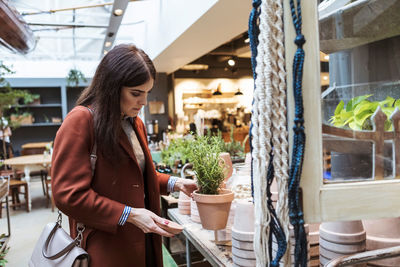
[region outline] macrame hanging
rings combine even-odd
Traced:
[[[286,85],[285,81],[283,31],[283,15],[282,0],[264,0],[262,1],[253,1],[253,10],[250,16],[249,29],[250,43],[252,54],[252,60],[255,83],[251,132],[252,140],[252,172],[253,190],[256,213],[256,221],[254,247],[256,255],[257,266],[279,266],[280,260],[285,266],[290,264],[290,253],[285,254],[289,235],[289,222],[287,193],[288,171],[288,148],[286,122]],[[277,180],[278,194],[277,213],[272,204],[270,186],[274,178]],[[274,258],[271,252],[272,235],[278,247]],[[257,23],[260,27],[257,32]],[[258,41],[256,35],[258,32]]]
[[[290,5],[293,22],[296,34],[295,43],[298,46],[294,56],[293,65],[293,85],[295,105],[295,116],[293,129],[294,133],[293,138],[293,143],[292,158],[289,176],[289,211],[290,223],[293,225],[296,243],[295,246],[295,267],[299,266],[306,267],[307,265],[307,239],[304,227],[304,220],[303,213],[300,201],[300,181],[304,154],[305,144],[304,119],[303,114],[302,85],[303,67],[305,54],[303,48],[302,48],[305,42],[305,39],[301,32],[302,22],[301,9],[300,0],[295,5],[294,0],[290,0]]]

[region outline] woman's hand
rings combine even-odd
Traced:
[[[168,220],[166,220],[158,216],[152,212],[146,209],[140,208],[132,208],[129,216],[127,220],[127,222],[131,223],[138,227],[139,228],[145,233],[154,233],[158,234],[162,236],[171,237],[175,236],[174,235],[164,230],[157,225],[156,222],[160,224],[168,224]]]
[[[188,179],[178,178],[174,186],[174,191],[181,191],[190,197],[193,191],[194,191],[198,188],[196,183],[192,179]]]

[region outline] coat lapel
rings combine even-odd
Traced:
[[[143,174],[141,169],[139,166],[137,159],[135,155],[131,144],[128,138],[128,137],[123,130],[122,130],[120,134],[119,142],[123,149],[127,152],[134,162],[141,173],[143,178]]]

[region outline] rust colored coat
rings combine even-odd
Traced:
[[[118,222],[126,205],[136,208],[144,208],[144,179],[147,179],[148,192],[146,196],[149,201],[149,209],[159,215],[160,211],[160,193],[167,193],[168,175],[157,173],[154,168],[150,152],[147,146],[146,132],[142,121],[137,117],[134,123],[134,127],[145,156],[146,168],[143,174],[137,162],[131,145],[126,134],[121,132],[119,142],[123,151],[123,155],[118,165],[114,165],[97,153],[98,158],[96,164],[95,173],[92,178],[90,162],[90,153],[94,143],[93,117],[87,108],[78,105],[68,115],[57,133],[54,144],[51,173],[53,194],[56,205],[60,210],[69,216],[71,236],[76,237],[76,222],[82,222],[85,226],[83,246],[91,257],[91,266],[96,267],[120,267],[145,266],[145,234],[137,227],[129,223],[118,227]],[[158,266],[162,266],[161,236],[152,234],[153,256]],[[101,140],[97,140],[97,147],[101,148]]]

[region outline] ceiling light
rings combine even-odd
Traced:
[[[122,15],[124,11],[121,9],[115,9],[113,13],[115,16],[121,16]]]
[[[249,43],[250,41],[249,37],[248,39],[247,37],[244,41],[244,43]]]
[[[222,94],[217,88],[217,91],[213,92],[212,96],[213,95],[222,95]]]
[[[209,67],[209,65],[203,64],[188,64],[180,68],[183,70],[191,70],[189,71],[198,70],[207,70]]]
[[[324,58],[325,60],[329,60],[329,55],[325,55]]]
[[[105,43],[105,47],[110,47],[112,44],[112,42],[108,41],[106,42]]]
[[[229,59],[227,63],[228,63],[228,65],[232,67],[235,66],[236,63],[234,59]]]
[[[105,56],[108,52],[107,50],[104,50],[103,54],[104,53]]]
[[[220,93],[221,83],[219,83],[217,87],[217,90],[211,94],[215,96],[218,95],[222,95],[221,91]]]
[[[237,95],[243,95],[243,94],[240,90],[240,88],[238,88],[238,91],[234,94]]]

